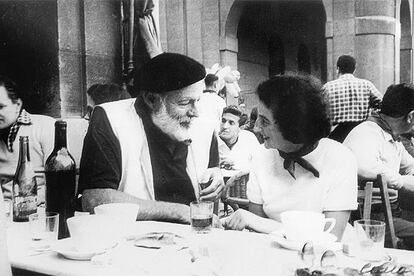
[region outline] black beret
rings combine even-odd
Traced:
[[[141,91],[147,91],[160,94],[171,91],[183,88],[202,80],[206,74],[205,67],[195,60],[184,55],[173,53],[163,53],[153,58],[145,64],[134,73],[134,92],[138,93]]]

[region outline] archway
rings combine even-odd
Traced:
[[[327,54],[325,33],[326,15],[324,4],[322,0],[314,1],[301,0],[297,1],[288,1],[284,0],[274,1],[237,1],[224,0],[221,4],[221,16],[222,28],[220,33],[222,44],[220,48],[221,52],[221,62],[237,68],[241,74],[241,78],[239,82],[248,111],[257,104],[254,91],[259,83],[275,73],[282,73],[286,71],[300,71],[310,72],[315,76],[325,81],[327,77],[326,59]]]
[[[413,79],[413,64],[412,41],[411,10],[411,6],[408,0],[401,0],[400,11],[401,34],[400,49],[400,82],[404,82],[411,83]]]
[[[0,35],[1,39],[0,48],[0,74],[5,75],[11,78],[19,85],[23,95],[22,96],[26,110],[32,113],[39,113],[58,116],[60,111],[55,109],[59,104],[59,86],[58,71],[59,65],[58,54],[57,1],[0,1]]]

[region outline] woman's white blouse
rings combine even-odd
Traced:
[[[326,138],[322,138],[315,150],[303,157],[315,167],[320,173],[320,177],[316,178],[312,173],[306,170],[296,163],[295,166],[295,179],[283,168],[283,160],[276,149],[264,149],[256,154],[253,158],[253,167],[251,171],[250,178],[247,188],[247,193],[249,200],[253,203],[263,205],[263,209],[266,215],[270,218],[280,221],[280,213],[287,210],[309,210],[318,212],[329,211],[356,210],[357,206],[357,164],[355,158],[350,150],[341,144],[333,140]]]

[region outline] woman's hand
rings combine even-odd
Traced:
[[[252,220],[254,220],[255,215],[252,213],[243,209],[239,209],[230,216],[222,220],[222,224],[225,229],[239,230],[240,231],[246,228],[249,228],[251,224]]]

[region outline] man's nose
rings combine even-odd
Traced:
[[[261,127],[259,120],[258,118],[255,122],[253,130],[255,132],[260,132],[262,130]]]
[[[199,112],[197,104],[193,104],[190,108],[187,113],[189,117],[197,117],[199,116]]]

